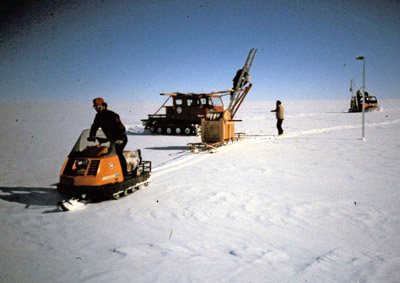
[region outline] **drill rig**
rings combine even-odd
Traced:
[[[209,111],[205,117],[201,119],[201,135],[202,143],[189,143],[188,146],[192,151],[205,150],[213,150],[218,147],[244,138],[244,133],[235,133],[235,122],[239,122],[242,120],[235,120],[234,118],[237,112],[252,86],[249,71],[255,56],[257,49],[251,49],[249,53],[243,68],[238,71],[236,76],[234,79],[234,88],[227,91],[230,95],[230,103],[227,109]],[[245,86],[248,82],[249,86]]]
[[[172,93],[161,93],[160,95],[167,96],[166,100],[154,114],[149,114],[147,118],[141,120],[145,130],[153,134],[162,135],[199,135],[202,123],[202,119],[207,119],[209,112],[211,117],[215,117],[214,113],[223,112],[225,109],[222,97],[226,95],[230,95],[230,103],[228,109],[232,115],[232,119],[244,98],[243,93],[247,88],[246,95],[250,85],[245,88],[245,85],[251,81],[249,73],[250,68],[257,50],[251,49],[248,56],[245,64],[243,68],[239,70],[234,80],[234,84],[233,89],[219,91],[215,91],[208,93],[182,93],[178,92]],[[161,113],[161,109],[165,109],[165,113]],[[169,100],[173,102],[168,104]]]

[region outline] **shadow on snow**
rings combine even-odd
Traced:
[[[55,188],[47,187],[12,187],[0,187],[0,199],[10,202],[20,203],[25,205],[25,208],[29,209],[32,206],[55,206],[61,198],[59,194]],[[54,212],[52,211],[46,211],[49,212]]]
[[[166,146],[162,147],[148,147],[144,149],[153,150],[180,150],[185,151],[189,150],[189,147],[187,146]]]

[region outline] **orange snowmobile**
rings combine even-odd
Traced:
[[[72,207],[81,206],[90,201],[98,201],[110,199],[117,199],[122,196],[126,195],[135,191],[142,185],[147,186],[150,181],[151,171],[151,161],[142,161],[140,150],[132,151],[124,151],[124,156],[126,160],[128,173],[124,176],[116,150],[114,142],[109,140],[105,135],[102,130],[98,130],[96,134],[96,140],[93,142],[87,140],[90,130],[86,129],[81,134],[72,150],[66,159],[60,173],[60,180],[57,185],[57,189],[60,194],[72,198],[68,200],[61,201],[59,204],[63,210],[71,210]]]

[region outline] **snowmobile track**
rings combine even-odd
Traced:
[[[66,200],[62,200],[58,202],[58,207],[63,211],[69,211],[80,210],[86,207],[87,204],[94,204],[90,200],[85,198],[85,196],[81,197],[83,198],[76,198],[76,197]],[[122,197],[127,196],[139,190],[141,186],[148,186],[152,179],[150,178],[145,181],[140,183],[137,183],[135,186],[129,187],[124,190],[119,191],[113,194],[113,199],[116,200]]]

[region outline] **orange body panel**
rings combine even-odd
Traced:
[[[113,155],[102,158],[78,158],[74,161],[74,159],[67,158],[61,170],[60,175],[60,182],[61,184],[77,186],[101,186],[113,183],[120,182],[124,180],[120,163],[119,159],[117,155]],[[79,170],[77,175],[70,175],[65,173],[65,170],[69,161],[74,162],[71,169],[76,170],[76,164],[77,160],[82,160],[84,159],[89,161],[87,168]],[[96,171],[93,175],[88,173],[88,168],[95,162],[99,163]]]
[[[366,102],[365,105],[365,109],[376,107],[377,107],[377,103],[370,103]]]

